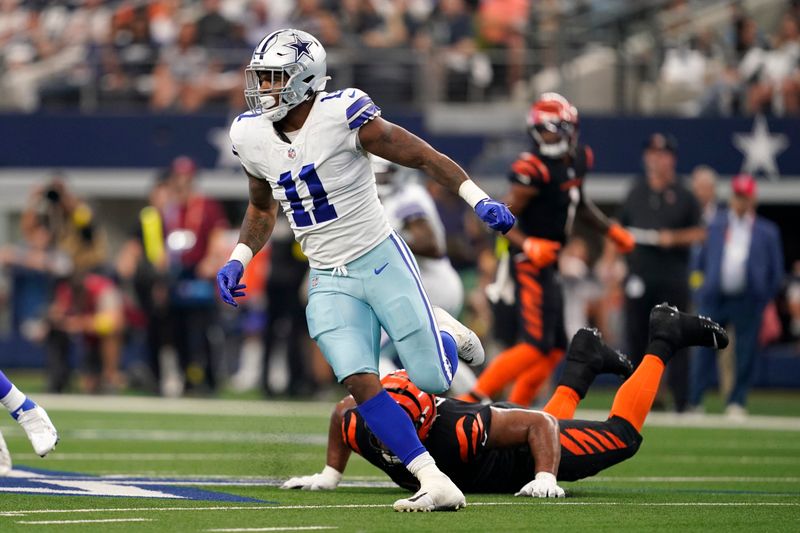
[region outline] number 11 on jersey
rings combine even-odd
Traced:
[[[297,191],[297,185],[290,171],[281,174],[277,183],[285,189],[286,195],[292,208],[294,221],[297,227],[304,227],[336,219],[338,215],[333,205],[328,202],[327,194],[315,169],[313,164],[309,164],[302,167],[298,176],[301,181],[305,182],[313,199],[313,207],[310,213],[305,210],[302,204],[302,200]]]

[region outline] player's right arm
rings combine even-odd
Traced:
[[[282,484],[281,489],[324,490],[332,490],[337,488],[348,462],[352,450],[346,445],[342,437],[342,422],[344,413],[357,405],[352,396],[348,396],[336,404],[330,418],[325,468],[320,473],[307,476],[293,477]]]
[[[217,275],[217,282],[221,298],[230,305],[238,307],[235,298],[243,296],[246,285],[239,283],[245,268],[254,255],[264,247],[274,228],[277,214],[277,203],[274,199],[270,185],[265,180],[255,177],[245,170],[249,183],[249,201],[240,232],[239,240],[229,260],[219,271]]]
[[[462,168],[450,158],[436,150],[420,138],[401,127],[376,116],[359,129],[359,144],[368,152],[403,166],[419,169],[452,192],[462,197],[469,205],[473,207],[478,215],[490,228],[505,233],[514,225],[515,218],[505,205],[492,199],[473,182]]]
[[[487,448],[511,448],[527,444],[534,459],[536,470],[534,479],[523,487],[515,494],[519,496],[546,497],[564,497],[564,491],[557,484],[556,479],[560,458],[559,426],[555,417],[543,412],[524,409],[500,409],[492,406],[491,427],[487,442]]]

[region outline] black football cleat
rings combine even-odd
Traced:
[[[590,368],[596,375],[607,373],[618,375],[625,379],[633,373],[633,365],[626,355],[611,348],[603,342],[601,333],[595,328],[584,328],[579,329],[572,339],[567,355],[567,360],[583,364]]]
[[[692,346],[701,346],[722,349],[728,345],[729,341],[727,333],[723,327],[707,317],[680,312],[677,308],[666,303],[662,303],[654,307],[651,311],[649,319],[649,335],[650,341],[659,340],[666,342],[676,350]]]

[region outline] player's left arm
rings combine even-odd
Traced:
[[[459,195],[474,208],[479,217],[493,229],[505,233],[514,225],[515,217],[505,205],[492,199],[473,182],[462,168],[450,158],[431,147],[428,143],[401,127],[376,116],[360,128],[358,135],[359,142],[362,148],[375,155],[404,166],[421,170],[452,192]]]
[[[564,491],[557,484],[556,479],[560,458],[559,426],[555,417],[543,412],[524,409],[501,409],[492,407],[492,419],[487,444],[488,448],[505,448],[528,445],[536,466],[535,478],[523,487],[516,495],[539,497],[564,497]]]
[[[577,208],[577,214],[586,222],[597,231],[605,235],[615,243],[618,252],[623,253],[628,253],[632,251],[635,246],[635,240],[632,234],[626,230],[619,224],[613,221],[603,213],[584,191],[583,180],[581,180],[580,188],[579,201]],[[586,166],[586,171],[590,170],[593,164],[594,157],[592,151],[588,146],[584,146]]]
[[[345,443],[342,437],[342,422],[343,416],[346,411],[355,407],[356,403],[352,396],[347,396],[336,405],[330,417],[326,459],[326,465],[322,472],[308,476],[294,477],[284,482],[281,488],[286,489],[319,490],[332,490],[338,487],[352,451]]]

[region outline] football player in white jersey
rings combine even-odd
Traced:
[[[401,127],[380,118],[380,110],[364,92],[352,88],[326,93],[326,53],[319,41],[307,32],[287,28],[267,35],[255,49],[246,72],[245,95],[250,111],[235,118],[229,135],[249,182],[249,205],[243,221],[239,242],[217,277],[221,298],[234,307],[246,287],[238,282],[253,254],[261,249],[272,232],[279,203],[310,265],[307,317],[310,335],[315,339],[340,382],[346,386],[368,426],[420,482],[420,491],[410,498],[398,500],[393,507],[399,511],[457,510],[466,504],[462,493],[438,467],[425,449],[407,415],[381,386],[377,371],[381,327],[388,332],[409,375],[417,386],[430,393],[441,393],[449,387],[459,357],[471,364],[480,364],[485,356],[476,335],[439,308],[432,308],[420,281],[418,266],[403,239],[391,229],[379,201],[367,151],[407,167],[418,168],[466,200],[492,229],[507,232],[516,220],[506,206],[485,194],[456,163]],[[318,476],[320,485],[338,480],[342,474],[328,465]]]

